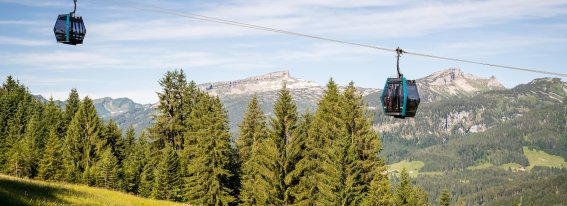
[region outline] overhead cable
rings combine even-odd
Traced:
[[[236,21],[213,17],[190,13],[181,12],[152,5],[144,4],[127,0],[123,0],[119,2],[130,2],[125,5],[134,9],[159,13],[177,16],[187,18],[211,22],[247,28],[266,31],[302,37],[337,43],[385,51],[394,52],[398,53],[397,49],[352,42],[328,38],[324,37],[289,31],[262,26],[255,25]],[[563,73],[547,71],[543,70],[518,67],[502,65],[462,59],[434,55],[403,50],[405,54],[424,57],[444,60],[460,62],[507,69],[552,75],[558,76],[567,77],[567,74]],[[135,5],[141,5],[144,7],[137,6]]]

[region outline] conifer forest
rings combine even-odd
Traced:
[[[174,70],[166,73],[159,81],[162,89],[158,94],[159,102],[153,125],[137,135],[132,127],[123,132],[113,120],[105,122],[98,116],[92,100],[88,97],[80,98],[78,91],[72,88],[64,106],[52,100],[43,103],[32,96],[26,87],[10,75],[0,88],[0,154],[0,172],[13,176],[56,182],[74,183],[120,191],[143,197],[188,203],[194,205],[429,205],[427,193],[421,188],[412,184],[408,173],[403,170],[395,186],[390,180],[384,160],[377,155],[382,149],[379,135],[372,127],[371,116],[365,112],[365,105],[353,82],[341,91],[331,78],[314,112],[298,112],[296,104],[285,84],[281,87],[271,116],[263,113],[255,95],[250,99],[243,118],[239,125],[239,136],[235,142],[229,132],[227,112],[218,98],[198,89],[194,81],[189,81],[182,70]],[[443,193],[443,202],[447,202],[448,194]]]

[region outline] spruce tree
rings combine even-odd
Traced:
[[[73,88],[70,93],[69,96],[65,102],[64,117],[64,122],[66,128],[71,122],[79,108],[80,104],[79,94],[78,94],[77,90]]]
[[[370,186],[367,193],[362,200],[361,205],[370,206],[389,206],[394,205],[394,197],[392,193],[390,183],[386,173],[381,173],[382,170],[377,168],[377,170],[374,174],[374,179],[370,182]]]
[[[97,186],[110,189],[116,189],[120,187],[119,181],[119,177],[120,169],[117,158],[113,155],[111,147],[107,147],[102,153],[99,160],[93,168],[94,169],[93,174],[96,174],[95,181]]]
[[[24,135],[29,118],[30,108],[30,103],[24,102],[19,102],[17,108],[17,109],[10,119],[8,120],[7,129],[7,133],[3,141],[3,145],[4,143],[3,149],[5,153],[13,154],[17,151],[22,151],[23,148],[14,148],[24,139]],[[1,155],[3,159],[2,160],[5,165],[8,161],[14,164],[14,159],[9,157],[8,155]],[[10,171],[11,166],[6,165],[4,169]]]
[[[327,85],[324,95],[320,101],[308,134],[304,140],[303,152],[294,172],[300,174],[299,183],[294,190],[297,204],[308,205],[318,204],[323,205],[337,204],[342,205],[372,205],[377,203],[389,205],[392,201],[387,175],[382,175],[385,171],[384,163],[377,155],[381,149],[379,137],[372,127],[370,119],[365,113],[365,106],[362,100],[362,96],[358,93],[352,82],[345,89],[341,95],[335,82],[331,79]]]
[[[293,140],[292,135],[297,125],[297,107],[290,92],[284,84],[282,89],[279,92],[278,98],[273,108],[274,117],[270,118],[271,131],[269,136],[275,143],[279,152],[279,156],[276,160],[280,162],[275,165],[282,167],[275,170],[280,172],[277,176],[276,186],[275,188],[278,192],[282,202],[285,206],[291,204],[293,200],[291,189],[294,186],[296,177],[292,173],[297,163],[297,152],[292,155],[291,151],[297,151],[297,148],[301,146],[293,143],[301,143]]]
[[[295,178],[291,177],[293,171],[297,162],[296,158],[291,156],[289,151],[295,150],[296,145],[292,145],[292,135],[297,123],[297,109],[290,92],[284,84],[279,92],[278,98],[273,108],[274,117],[270,118],[270,123],[271,129],[267,140],[262,142],[262,146],[259,149],[258,153],[259,157],[259,174],[262,179],[258,183],[260,188],[268,192],[267,196],[268,198],[264,204],[287,205],[293,203],[291,187],[291,183],[296,183]],[[289,179],[286,183],[286,178]]]
[[[64,156],[65,176],[67,181],[72,182],[80,182],[89,183],[93,180],[91,177],[91,171],[90,167],[96,162],[96,145],[100,144],[102,138],[100,133],[103,126],[96,112],[96,110],[91,99],[87,97],[85,97],[70,124],[66,134],[64,148]]]
[[[132,145],[127,147],[127,151],[127,155],[123,163],[124,185],[124,191],[129,192],[137,193],[140,183],[140,177],[143,170],[144,166],[147,162],[145,152],[147,144],[147,138],[144,132],[140,135],[138,140],[132,139],[130,144],[128,139],[133,138],[133,130],[129,130],[127,134],[127,145]]]
[[[34,112],[38,105],[25,86],[21,84],[11,76],[9,76],[0,89],[0,155],[0,168],[0,172],[9,172],[10,165],[6,165],[8,160],[13,161],[10,157],[11,151],[16,151],[11,147],[15,147],[17,143],[23,139],[27,124],[33,112]]]
[[[240,159],[243,163],[247,161],[250,157],[251,149],[254,142],[258,140],[265,139],[267,136],[267,132],[264,114],[260,108],[258,104],[256,95],[254,95],[251,100],[245,113],[242,121],[239,125],[240,129],[240,135],[236,143]]]
[[[146,197],[150,197],[152,193],[152,189],[154,185],[154,180],[155,168],[156,168],[158,164],[160,159],[157,152],[156,151],[152,151],[150,156],[148,156],[147,162],[144,166],[142,171],[140,175],[140,181],[138,189],[138,192],[141,196]]]
[[[239,197],[242,205],[256,205],[261,204],[266,197],[257,184],[258,182],[258,170],[260,169],[258,163],[258,149],[262,141],[267,138],[267,134],[264,114],[263,113],[258,105],[256,96],[254,94],[242,121],[239,125],[240,127],[240,136],[236,143],[239,154],[239,159],[241,162],[241,184],[242,186]]]
[[[125,150],[124,139],[122,138],[122,134],[120,129],[116,123],[111,118],[103,128],[102,133],[102,139],[97,146],[97,150],[100,149],[105,150],[107,147],[111,149],[112,153],[117,159],[119,164],[121,163],[124,158],[125,154]]]
[[[309,113],[305,113],[300,120],[292,135],[292,145],[294,145],[288,154],[289,154],[290,158],[297,162],[294,169],[289,174],[286,179],[286,182],[291,186],[289,191],[294,200],[292,204],[301,205],[314,205],[314,185],[308,183],[315,183],[311,178],[313,177],[312,172],[316,166],[316,161],[311,158],[311,151],[309,146],[312,142],[311,132],[311,128],[314,117]]]
[[[418,186],[414,186],[412,191],[411,198],[411,202],[410,200],[411,205],[421,206],[425,206],[429,205],[428,199],[428,195],[427,194],[422,188]]]
[[[162,149],[161,154],[160,160],[156,167],[154,171],[154,184],[152,189],[151,198],[170,200],[180,200],[181,190],[181,181],[179,173],[179,161],[177,153],[172,146],[166,145],[164,149]]]
[[[243,205],[259,205],[266,204],[268,197],[268,192],[262,188],[259,184],[262,181],[259,176],[260,172],[259,158],[258,151],[261,145],[266,139],[253,142],[250,148],[250,158],[245,162],[242,165],[241,187],[239,196],[240,204]]]
[[[396,194],[396,201],[397,205],[403,206],[406,205],[411,205],[411,203],[412,187],[410,183],[410,178],[408,173],[406,169],[405,168],[401,171],[400,176],[400,182],[395,192]]]
[[[186,112],[188,105],[184,105],[187,101],[188,96],[191,96],[188,91],[188,87],[185,74],[184,74],[183,70],[176,70],[174,71],[168,71],[165,75],[159,82],[160,86],[162,86],[162,92],[158,93],[159,100],[158,109],[159,113],[156,117],[154,124],[149,130],[154,138],[154,142],[160,150],[165,146],[166,142],[177,150],[183,149],[184,141],[184,134],[186,130],[185,123],[188,115]]]
[[[235,200],[228,182],[229,178],[233,175],[229,169],[231,158],[231,152],[230,137],[228,125],[228,118],[225,110],[217,97],[212,97],[207,94],[202,94],[192,111],[190,120],[192,129],[187,135],[188,141],[186,145],[188,153],[187,175],[186,182],[185,193],[191,204],[200,205],[227,205],[233,203]]]
[[[306,159],[313,162],[301,164],[308,165],[309,171],[305,171],[306,175],[299,183],[305,186],[301,186],[312,194],[298,201],[302,202],[313,202],[317,204],[323,205],[342,204],[345,197],[340,194],[343,191],[338,188],[346,183],[345,173],[344,173],[346,156],[345,152],[347,135],[343,120],[341,116],[341,96],[334,81],[331,79],[328,84],[323,96],[319,102],[317,110],[315,114],[310,133],[310,139],[306,141]]]
[[[450,206],[452,201],[451,195],[449,191],[450,190],[444,189],[441,194],[440,199],[439,205],[442,206]]]
[[[66,127],[67,126],[63,124],[63,113],[59,105],[56,105],[52,98],[50,98],[48,103],[47,104],[44,108],[42,116],[42,123],[44,126],[44,136],[47,137],[52,127],[53,128],[54,128],[57,133],[58,136],[64,136],[64,127]],[[40,145],[44,145],[44,142],[48,140],[46,139],[41,139],[40,144]]]
[[[40,117],[36,112],[30,119],[25,131],[24,137],[14,145],[11,155],[10,166],[12,174],[21,177],[34,177],[37,173],[37,166],[40,152],[38,142],[38,140],[42,134],[42,126],[40,123]]]
[[[47,140],[46,146],[39,164],[39,171],[38,176],[45,180],[52,180],[59,181],[63,179],[64,171],[63,171],[62,147],[63,147],[62,142],[55,127],[51,127]]]
[[[387,171],[383,161],[376,155],[381,151],[380,138],[372,126],[371,118],[365,114],[366,109],[362,99],[362,95],[358,92],[352,81],[344,90],[341,100],[341,114],[346,131],[346,138],[341,138],[334,142],[343,142],[335,145],[342,145],[337,150],[342,149],[345,158],[340,161],[338,165],[344,165],[343,170],[343,174],[344,184],[338,187],[342,190],[339,194],[344,204],[359,204],[371,186],[371,182],[377,177],[378,173],[382,174]],[[388,196],[388,194],[383,194],[383,196]]]
[[[136,143],[135,138],[135,131],[133,126],[129,126],[127,132],[126,131],[126,136],[124,140],[124,156],[127,156],[134,152],[135,152],[134,149]]]

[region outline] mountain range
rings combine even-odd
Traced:
[[[383,149],[381,153],[391,168],[406,167],[433,199],[438,197],[442,188],[451,185],[450,189],[468,204],[479,204],[498,205],[515,203],[519,200],[536,204],[541,200],[540,192],[547,192],[546,200],[553,202],[567,201],[567,181],[557,183],[553,181],[567,176],[567,151],[567,84],[556,78],[539,78],[509,89],[500,84],[494,76],[486,78],[468,74],[457,68],[449,68],[416,80],[421,99],[416,117],[402,120],[384,116],[380,104],[381,88],[357,88],[368,106],[367,115],[372,119],[374,127],[381,134]],[[238,80],[198,84],[198,88],[219,97],[228,113],[231,131],[234,137],[238,136],[238,125],[252,96],[257,95],[259,103],[266,116],[272,116],[271,111],[280,89],[285,84],[290,90],[300,112],[314,111],[326,87],[315,82],[294,77],[286,70]],[[108,98],[94,99],[96,110],[106,120],[112,118],[123,130],[132,125],[138,133],[151,125],[157,104],[138,104],[127,98]]]
[[[318,100],[323,94],[325,87],[312,81],[302,79],[291,76],[288,71],[280,71],[238,80],[198,84],[199,88],[208,92],[213,95],[219,96],[229,114],[229,123],[232,131],[237,132],[237,124],[241,119],[248,102],[253,95],[257,95],[259,103],[267,116],[271,115],[271,111],[279,90],[284,83],[291,92],[300,112],[307,111],[314,111]],[[453,68],[437,72],[424,78],[417,79],[420,95],[423,103],[430,103],[457,96],[469,96],[482,91],[505,89],[494,77],[488,78],[483,78],[464,73],[459,69]],[[100,116],[107,120],[111,118],[118,123],[121,128],[134,127],[138,132],[150,126],[152,121],[152,115],[156,114],[155,108],[157,104],[139,104],[127,98],[121,98],[113,99],[109,97],[92,100]],[[382,89],[374,88],[366,88],[358,87],[370,109],[374,110],[379,107],[379,97]],[[44,100],[42,96],[37,97]]]

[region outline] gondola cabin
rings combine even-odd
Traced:
[[[420,98],[415,80],[408,80],[402,76],[399,78],[388,78],[385,84],[384,88],[382,92],[381,98],[383,110],[385,115],[392,116],[398,118],[414,117],[416,113],[418,106],[420,102]]]
[[[81,16],[75,16],[74,12],[67,14],[63,14],[59,15],[56,21],[54,28],[54,32],[57,42],[60,43],[72,45],[82,44],[86,33],[86,29],[83,20]]]

